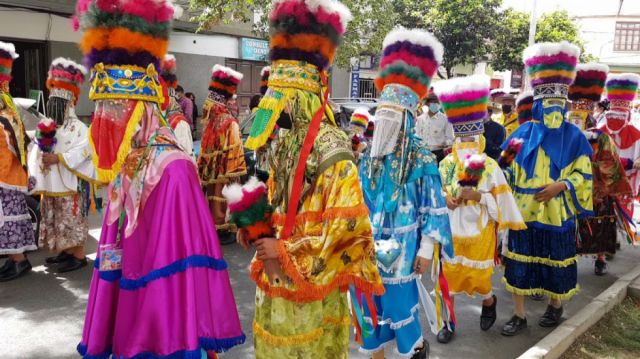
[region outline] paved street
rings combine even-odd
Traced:
[[[0,284],[0,359],[62,359],[77,358],[75,347],[80,340],[91,272],[89,268],[63,276],[47,272],[43,264],[47,253],[40,251],[29,256],[35,270],[22,280]],[[480,299],[459,298],[456,304],[456,313],[459,321],[457,336],[451,344],[445,346],[437,343],[433,335],[425,332],[432,348],[431,358],[515,358],[551,331],[538,327],[536,322],[546,307],[545,303],[528,301],[529,317],[529,329],[523,334],[514,338],[501,337],[499,329],[511,316],[511,300],[500,281],[502,273],[499,269],[494,276],[494,288],[498,296],[498,322],[489,332],[483,332],[479,329]],[[224,247],[242,324],[248,338],[246,344],[225,354],[223,358],[253,358],[251,327],[255,287],[248,277],[247,268],[251,255],[236,245]],[[565,318],[575,313],[616,280],[640,262],[640,248],[625,247],[610,264],[610,273],[603,277],[594,277],[593,272],[593,259],[581,258],[579,269],[579,281],[583,290],[565,308]],[[100,218],[92,217],[88,252],[93,260],[100,229]],[[351,358],[366,358],[357,351],[356,346],[352,345]],[[397,357],[388,353],[387,358]]]

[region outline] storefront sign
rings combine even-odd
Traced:
[[[243,59],[257,61],[267,61],[268,57],[269,49],[269,45],[268,41],[250,38],[241,38],[241,58]]]
[[[351,76],[351,84],[350,97],[353,98],[358,98],[360,95],[359,91],[360,89],[360,68],[359,64],[354,64],[352,65]]]

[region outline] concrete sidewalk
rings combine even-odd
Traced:
[[[42,251],[29,255],[34,268],[33,272],[20,280],[7,283],[0,283],[0,359],[63,359],[78,358],[75,348],[80,340],[91,272],[90,268],[62,276],[47,272],[43,264],[48,253]],[[527,300],[529,329],[517,337],[509,338],[500,335],[501,326],[512,316],[512,305],[511,296],[500,282],[502,271],[498,269],[494,276],[494,289],[498,297],[498,320],[492,329],[483,333],[479,328],[480,298],[459,297],[456,302],[456,313],[459,323],[454,341],[447,345],[438,344],[431,333],[424,333],[431,345],[431,358],[474,358],[509,359],[516,358],[552,331],[539,327],[536,322],[546,308],[546,303]],[[252,255],[236,245],[224,247],[241,321],[247,337],[245,345],[236,348],[220,357],[229,358],[253,358],[253,342],[251,328],[254,306],[255,287],[249,278],[247,267]],[[593,258],[582,258],[579,263],[579,280],[582,290],[573,300],[565,305],[565,318],[569,318],[640,262],[640,249],[623,245],[622,250],[610,264],[609,274],[603,277],[593,276]],[[87,252],[94,255],[100,230],[100,218],[92,217],[89,243]],[[367,358],[358,353],[356,344],[352,344],[350,358]],[[388,353],[386,358],[398,358],[392,353]]]

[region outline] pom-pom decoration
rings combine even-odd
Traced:
[[[6,91],[8,90],[8,86],[12,78],[11,73],[14,60],[19,57],[16,51],[13,43],[9,43],[0,41],[0,84],[2,84],[2,90]]]
[[[353,113],[350,120],[350,125],[353,126],[357,127],[363,130],[364,131],[367,127],[370,120],[371,116],[367,108],[357,108]]]
[[[525,49],[523,53],[524,63],[531,82],[531,86],[535,88],[541,85],[550,84],[558,84],[569,85],[573,82],[576,72],[576,67],[580,54],[580,50],[577,46],[565,41],[558,43],[540,43],[532,45]]]
[[[504,169],[509,167],[512,163],[517,155],[521,151],[523,144],[524,140],[521,138],[513,138],[509,140],[509,141],[505,150],[502,151],[500,157],[498,161],[499,166]]]
[[[228,185],[223,189],[222,194],[227,201],[228,207],[232,222],[239,228],[246,230],[247,238],[249,242],[266,237],[272,237],[274,233],[273,229],[270,223],[270,218],[273,211],[267,197],[267,189],[266,185],[255,177],[251,177],[245,185],[233,184]]]
[[[468,187],[475,188],[478,184],[481,179],[483,174],[486,167],[485,160],[485,156],[481,154],[477,154],[473,155],[470,155],[465,159],[464,164],[464,170],[460,174],[458,180],[458,184],[462,187]]]
[[[576,69],[576,77],[573,83],[569,88],[568,97],[571,101],[581,101],[594,102],[599,101],[604,90],[605,83],[609,69],[608,65],[596,63],[591,63],[587,64],[579,64]]]
[[[518,118],[519,124],[522,124],[532,120],[533,118],[533,114],[532,110],[534,97],[532,91],[526,91],[517,98],[516,103],[516,110],[518,114]]]
[[[455,136],[460,137],[470,136],[480,134],[484,132],[483,120],[488,116],[488,105],[490,93],[489,87],[490,83],[489,77],[485,75],[475,75],[473,76],[456,78],[439,82],[434,85],[434,90],[450,123],[452,124]]]
[[[53,153],[53,150],[57,141],[56,137],[56,131],[57,127],[56,123],[53,119],[47,118],[42,118],[37,125],[35,137],[36,137],[36,142],[40,150],[44,153]]]
[[[48,77],[46,85],[50,92],[50,97],[58,97],[66,99],[76,104],[79,98],[81,87],[84,82],[87,71],[85,67],[70,59],[60,57],[53,60],[48,71]]]
[[[624,73],[622,74],[609,74],[605,86],[606,86],[607,98],[611,103],[611,108],[621,108],[628,107],[632,101],[636,99],[638,87],[640,80],[640,76],[633,73]]]
[[[161,63],[160,76],[168,88],[174,89],[178,86],[178,81],[176,73],[177,69],[177,64],[175,56],[171,54],[166,54]]]
[[[374,83],[380,93],[386,85],[391,84],[403,85],[412,90],[420,99],[425,98],[428,94],[432,79],[435,74],[443,56],[443,45],[429,32],[424,30],[399,28],[390,32],[383,41],[383,51],[380,64],[380,72]]]

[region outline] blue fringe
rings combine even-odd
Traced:
[[[94,262],[94,269],[98,271],[99,273],[99,278],[102,280],[109,282],[114,282],[122,278],[122,270],[102,271],[99,270],[100,266],[100,259],[96,258]]]
[[[138,279],[132,279],[122,278],[120,282],[120,288],[124,290],[134,290],[146,287],[149,282],[159,279],[168,277],[180,272],[184,272],[186,269],[191,268],[203,267],[218,270],[225,270],[227,265],[224,259],[217,259],[212,257],[201,255],[194,255],[175,262],[165,267],[159,269],[153,270],[146,275]]]
[[[202,351],[213,351],[217,353],[224,352],[235,346],[243,344],[247,337],[243,334],[237,337],[220,339],[214,338],[207,338],[203,337],[199,338],[199,348],[194,350],[181,350],[165,356],[159,355],[149,352],[140,353],[132,357],[112,355],[111,348],[104,353],[97,355],[87,355],[87,346],[81,343],[77,346],[77,350],[84,359],[170,359],[202,359]]]

